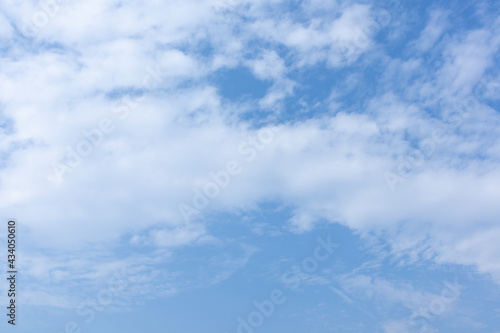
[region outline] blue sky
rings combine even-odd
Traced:
[[[149,332],[269,333],[378,332],[382,333],[447,332],[500,332],[500,224],[500,3],[493,1],[319,1],[205,0],[189,1],[2,1],[0,12],[0,219],[16,218],[19,224],[18,332]],[[0,292],[5,296],[7,284],[3,281]]]

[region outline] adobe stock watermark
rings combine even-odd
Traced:
[[[213,171],[208,174],[210,180],[200,187],[193,187],[194,194],[190,204],[182,203],[178,205],[178,209],[183,218],[186,222],[190,221],[191,217],[200,213],[209,206],[210,201],[219,196],[221,192],[229,186],[234,178],[241,174],[244,170],[244,164],[252,163],[257,157],[259,153],[263,151],[276,140],[276,135],[282,129],[278,126],[274,126],[260,128],[255,134],[240,142],[236,149],[237,157],[228,161],[223,169],[215,172]],[[272,119],[280,120],[279,116],[274,115]]]
[[[384,175],[387,185],[392,192],[396,192],[396,185],[400,183],[405,183],[414,171],[423,166],[425,162],[433,156],[438,146],[446,142],[447,140],[444,135],[445,128],[441,128],[441,129],[433,131],[430,136],[420,141],[418,147],[405,154],[398,157],[398,164],[390,171],[386,171]],[[447,109],[453,111],[445,113],[443,120],[444,124],[443,127],[459,127],[463,122],[470,115],[465,108],[461,107],[457,109]],[[408,106],[413,108],[413,105]]]
[[[116,121],[109,117],[103,117],[95,127],[81,132],[83,138],[73,146],[68,145],[65,148],[66,153],[64,159],[52,163],[52,172],[46,178],[54,184],[58,185],[62,183],[64,174],[73,172],[82,163],[84,159],[92,154],[96,148],[102,145],[106,136],[114,132],[116,128]],[[143,96],[132,97],[128,96],[123,96],[111,109],[112,114],[120,120],[124,120],[129,117],[132,111],[138,107],[139,103],[143,98]],[[143,77],[141,84],[142,89],[148,91],[156,88],[162,83],[159,66],[157,64],[155,68],[148,66],[146,69],[147,74]]]
[[[423,329],[435,320],[447,310],[450,308],[453,303],[457,302],[461,294],[461,287],[456,281],[452,284],[446,281],[444,282],[445,286],[442,290],[440,295],[433,298],[427,305],[422,307],[417,311],[413,313],[409,319],[409,322],[411,326]]]
[[[28,18],[24,18],[23,23],[19,28],[20,32],[27,38],[32,38],[36,37],[41,30],[47,26],[48,26],[51,20],[59,14],[62,1],[58,0],[43,0],[38,3],[38,9]]]
[[[470,116],[472,112],[476,111],[485,100],[494,96],[500,92],[500,82],[492,81],[487,83],[481,80],[474,90],[474,94],[470,96],[463,102],[448,106],[442,105],[444,110],[441,129],[434,130],[430,136],[420,142],[417,148],[404,155],[398,157],[398,164],[393,167],[393,169],[384,173],[384,177],[389,188],[392,192],[396,192],[396,185],[405,183],[412,174],[433,156],[438,146],[446,142],[447,140],[444,134],[447,130],[459,128],[464,122]],[[413,105],[408,106],[413,108]]]
[[[79,317],[84,317],[80,322],[72,321],[68,321],[64,326],[64,330],[59,333],[81,333],[84,326],[89,324],[95,320],[97,313],[104,311],[105,307],[110,306],[119,294],[125,290],[129,285],[130,282],[124,269],[119,273],[115,272],[108,282],[105,287],[101,288],[96,294],[95,297],[87,299],[87,301],[83,303],[77,308],[76,313]]]
[[[339,244],[332,242],[330,234],[325,239],[318,237],[317,240],[318,244],[314,250],[313,255],[308,257],[304,258],[300,264],[295,264],[281,276],[281,282],[286,285],[287,290],[298,290],[305,279],[309,278],[311,274],[319,268],[320,263],[327,261],[331,256],[335,249],[339,247]],[[237,318],[237,324],[236,333],[253,333],[265,323],[266,319],[270,318],[275,312],[278,306],[284,304],[287,300],[286,291],[279,289],[274,289],[269,293],[269,297],[261,301],[254,301],[253,303],[255,310],[251,312],[246,316]]]

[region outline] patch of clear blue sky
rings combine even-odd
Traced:
[[[384,302],[364,291],[354,294],[345,293],[353,302],[348,301],[329,288],[341,289],[333,277],[364,274],[374,279],[383,279],[397,284],[411,285],[415,290],[439,295],[445,286],[444,281],[457,282],[463,286],[458,305],[458,317],[440,316],[431,323],[440,332],[469,332],[470,328],[460,325],[460,313],[467,312],[468,316],[484,323],[474,332],[492,333],[499,318],[495,308],[499,295],[498,288],[486,277],[479,276],[467,267],[448,265],[441,266],[423,263],[416,265],[402,265],[389,257],[380,261],[380,265],[358,271],[363,263],[380,259],[380,253],[352,231],[337,224],[322,224],[313,231],[303,234],[295,234],[284,231],[279,235],[255,234],[249,230],[258,222],[283,225],[292,213],[289,209],[278,209],[268,204],[264,209],[254,211],[244,223],[239,215],[212,215],[209,233],[226,240],[233,239],[235,244],[248,243],[260,250],[251,257],[246,265],[220,284],[201,284],[195,288],[189,288],[176,295],[159,299],[144,299],[139,296],[131,301],[130,310],[123,312],[106,311],[97,313],[95,320],[88,324],[73,310],[63,310],[44,307],[44,311],[36,311],[37,307],[27,307],[22,311],[38,319],[29,323],[21,321],[22,325],[16,329],[21,333],[38,331],[60,333],[67,321],[75,321],[84,332],[130,333],[139,331],[196,333],[201,332],[237,333],[238,317],[247,318],[250,313],[256,310],[253,302],[267,300],[272,290],[280,289],[286,298],[283,304],[276,306],[275,311],[256,332],[271,333],[280,332],[301,333],[305,332],[326,333],[335,328],[342,332],[380,332],[380,322],[392,319],[405,319],[412,313],[400,303]],[[222,248],[212,245],[202,245],[176,249],[172,263],[165,265],[165,269],[174,273],[181,268],[186,282],[199,279],[206,271],[198,268],[216,264],[214,260],[221,251],[233,256],[237,246]],[[308,284],[304,278],[296,291],[281,282],[281,276],[295,265],[301,266],[304,259],[313,256],[318,237],[325,239],[329,234],[339,246],[327,260],[318,264],[318,269],[310,273],[325,279],[321,284]],[[378,244],[377,249],[387,249],[383,244]],[[308,273],[301,269],[300,273]],[[120,300],[121,295],[114,298]]]
[[[219,88],[219,92],[223,97],[232,101],[233,102],[244,102],[245,100],[258,99],[263,98],[271,85],[269,81],[260,80],[255,77],[248,68],[240,66],[235,68],[227,69],[222,69],[215,73],[213,80]]]

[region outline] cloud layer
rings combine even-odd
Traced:
[[[253,213],[268,202],[290,208],[294,215],[283,224],[292,233],[312,231],[319,222],[340,223],[363,235],[374,233],[390,242],[393,255],[472,266],[500,282],[498,218],[500,214],[500,117],[498,112],[500,20],[485,13],[482,25],[451,30],[450,11],[437,9],[425,13],[425,25],[412,37],[401,36],[408,23],[401,20],[402,3],[386,5],[304,1],[296,9],[281,1],[206,1],[147,1],[25,2],[20,6],[9,0],[1,5],[0,37],[4,43],[0,76],[1,138],[0,207],[3,220],[14,215],[22,224],[31,249],[80,251],[91,245],[109,249],[118,244],[149,245],[163,252],[194,244],[216,244],[225,238],[212,234],[206,217],[215,214]],[[219,82],[230,70],[248,69],[259,84],[268,85],[264,96],[252,97],[250,84],[239,82],[249,93],[237,99],[227,98]],[[63,258],[73,273],[59,272],[57,265],[44,265],[46,272],[37,272],[35,264],[28,275],[51,274],[62,279],[92,264]],[[242,265],[255,250],[245,249],[224,266],[229,274]],[[303,91],[318,91],[327,87],[328,95],[321,99]],[[27,254],[29,263],[48,259]],[[388,322],[388,333],[400,324]],[[110,254],[102,263],[117,260]]]

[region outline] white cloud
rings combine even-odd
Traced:
[[[186,245],[196,240],[202,236],[205,232],[205,228],[200,225],[191,225],[184,228],[180,227],[171,228],[167,229],[154,230],[150,232],[150,236],[153,244],[157,246],[164,247],[174,247],[182,245]]]
[[[425,28],[421,33],[419,38],[416,42],[416,48],[420,51],[427,51],[434,46],[448,26],[448,17],[447,13],[442,10],[439,9],[431,11],[428,24]]]
[[[256,77],[262,80],[273,79],[277,79],[282,78],[285,73],[286,69],[283,59],[274,51],[266,51],[262,56],[257,59],[249,61],[249,64],[253,72]]]

